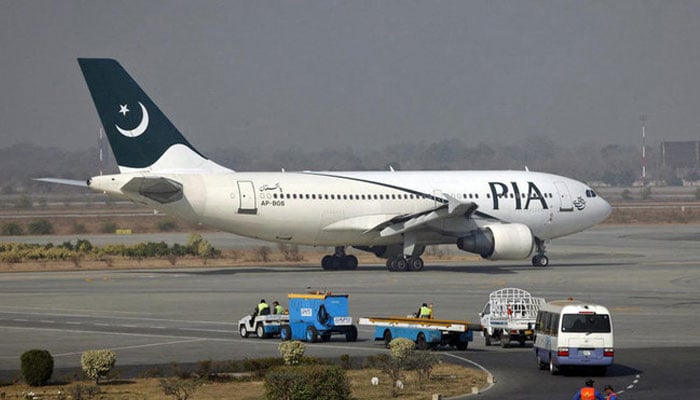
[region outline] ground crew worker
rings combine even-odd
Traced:
[[[578,391],[574,396],[572,400],[605,400],[603,396],[593,387],[594,382],[592,379],[588,379],[585,383],[585,386]]]
[[[606,385],[604,391],[606,395],[606,400],[616,400],[618,399],[617,395],[614,391],[610,384]]]
[[[419,308],[418,313],[418,318],[427,318],[427,319],[431,318],[432,314],[432,308],[428,307],[427,303],[423,303],[421,307]]]
[[[270,308],[269,306],[264,299],[261,299],[259,304],[258,304],[256,309],[254,313],[254,316],[260,315],[269,315],[270,313]]]
[[[285,310],[283,306],[280,305],[278,301],[273,301],[272,306],[273,306],[272,311],[273,314],[277,314],[282,315],[280,314],[285,314]]]

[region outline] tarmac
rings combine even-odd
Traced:
[[[549,243],[550,267],[532,267],[528,261],[517,262],[429,263],[422,272],[388,272],[380,259],[376,265],[360,266],[356,271],[322,271],[314,259],[306,266],[245,267],[202,269],[7,273],[0,276],[0,382],[18,375],[20,353],[39,347],[51,351],[58,369],[78,368],[83,350],[110,348],[117,352],[117,366],[135,371],[173,362],[194,363],[200,360],[222,360],[278,356],[279,339],[241,338],[237,332],[237,320],[251,311],[261,298],[286,304],[287,294],[312,288],[350,294],[351,314],[355,320],[365,316],[409,315],[423,302],[433,303],[436,318],[477,320],[491,290],[516,286],[548,300],[571,297],[604,305],[611,309],[615,333],[616,360],[606,376],[594,378],[598,387],[611,383],[623,398],[700,398],[700,382],[696,378],[700,370],[700,322],[697,316],[700,305],[700,225],[651,225],[647,226],[602,226]],[[485,347],[479,334],[466,351],[438,350],[444,361],[479,364],[493,374],[496,385],[478,395],[482,398],[570,398],[587,377],[581,374],[552,376],[536,368],[532,348]],[[385,351],[381,343],[373,341],[373,328],[359,325],[359,340],[351,344],[336,336],[330,342],[307,345],[307,355],[333,358],[345,354],[356,358]],[[225,240],[241,245],[236,236],[218,234],[208,237],[217,247],[225,247]],[[180,236],[171,235],[164,240],[180,240]],[[54,243],[70,239],[53,238]],[[241,241],[254,246],[256,241]]]

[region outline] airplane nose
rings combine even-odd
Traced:
[[[612,211],[612,206],[605,200],[601,198],[599,199],[603,202],[602,203],[599,208],[600,208],[601,213],[600,218],[600,222],[601,222],[608,218]]]

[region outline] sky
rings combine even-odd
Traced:
[[[196,148],[205,149],[228,147],[255,148],[273,151],[289,148],[316,150],[344,148],[361,151],[407,142],[433,142],[458,138],[468,143],[500,143],[547,137],[563,145],[589,143],[641,145],[641,115],[646,117],[648,141],[700,140],[700,2],[668,0],[461,1],[205,1],[4,1],[0,5],[0,148],[23,142],[78,149],[96,145],[100,123],[76,61],[78,57],[116,58]]]

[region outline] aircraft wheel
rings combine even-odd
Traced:
[[[358,261],[356,257],[353,255],[349,255],[351,256],[347,256],[343,259],[344,263],[345,269],[352,270],[353,270],[357,269],[358,265]]]
[[[395,257],[387,260],[387,267],[390,272],[394,272],[397,271],[397,264],[398,258],[396,258]]]
[[[332,256],[328,255],[327,255],[322,258],[321,263],[323,270],[328,270],[331,268],[332,262]]]
[[[398,271],[406,271],[408,267],[408,262],[406,259],[406,258],[401,257],[396,260],[396,265],[395,269]]]
[[[535,266],[544,267],[548,266],[549,262],[548,256],[544,255],[535,255],[532,259],[532,265]]]
[[[243,338],[247,338],[249,335],[249,333],[245,325],[241,324],[243,325],[240,325],[239,330],[240,336]]]
[[[409,262],[409,266],[411,271],[420,271],[423,269],[424,265],[422,258],[418,257],[414,257],[416,258],[411,258]]]

